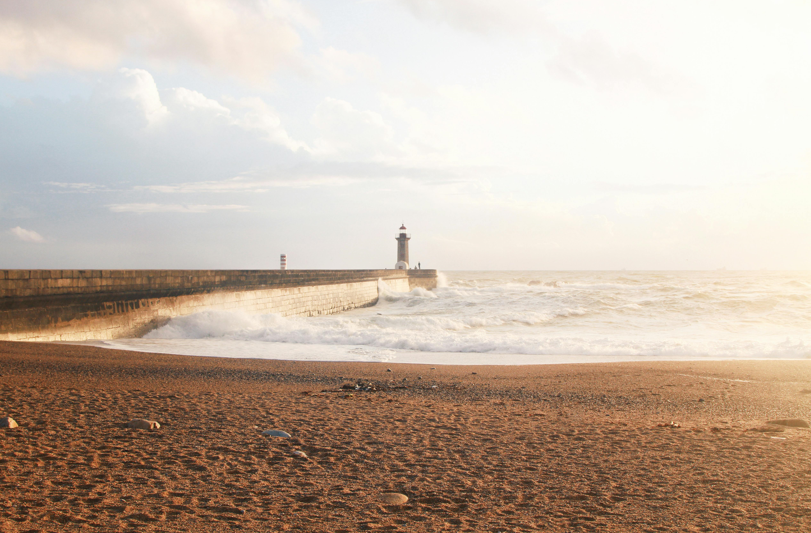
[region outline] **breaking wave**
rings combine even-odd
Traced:
[[[380,300],[376,306],[327,317],[298,318],[223,311],[207,311],[175,319],[145,336],[153,349],[162,342],[185,340],[193,344],[219,341],[259,343],[340,348],[357,360],[358,354],[380,350],[425,354],[452,353],[464,365],[466,354],[493,354],[492,364],[502,363],[495,354],[520,354],[537,357],[568,355],[676,358],[811,358],[811,276],[785,279],[776,274],[770,279],[722,274],[680,274],[558,273],[551,275],[488,272],[450,274],[444,287],[397,292],[381,281],[379,285]]]

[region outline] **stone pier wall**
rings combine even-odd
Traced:
[[[0,270],[0,340],[37,341],[77,341],[137,337],[165,323],[170,318],[209,309],[239,310],[251,313],[277,313],[283,316],[312,316],[330,314],[375,304],[378,299],[378,280],[382,279],[392,290],[405,291],[418,287],[430,289],[436,287],[436,270],[357,270],[335,271],[292,270],[254,271],[106,270]]]

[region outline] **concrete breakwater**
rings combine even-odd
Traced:
[[[251,313],[277,313],[283,316],[310,316],[330,314],[375,304],[378,299],[378,280],[382,279],[395,291],[407,291],[417,287],[436,288],[437,274],[435,270],[103,270],[0,270],[0,340],[33,341],[77,341],[138,337],[163,324],[171,318],[209,309],[239,310]]]

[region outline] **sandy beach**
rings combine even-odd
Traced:
[[[811,430],[766,423],[772,419],[811,419],[811,361],[678,362],[474,367],[301,362],[173,356],[107,350],[87,346],[0,342],[0,417],[11,416],[20,427],[0,430],[0,531],[428,531],[811,531]],[[159,421],[160,430],[139,430],[126,427],[133,417]],[[406,494],[408,502],[392,506],[381,501],[381,493]],[[285,430],[292,438],[263,436],[267,429]]]

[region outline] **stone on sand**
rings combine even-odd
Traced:
[[[387,505],[400,505],[404,504],[408,501],[408,497],[406,495],[399,493],[382,493],[379,497],[380,501]]]
[[[769,424],[785,426],[789,427],[802,428],[807,428],[811,427],[808,422],[802,419],[781,419],[779,420],[773,420],[766,422]]]
[[[291,438],[291,435],[289,433],[279,430],[271,429],[273,430],[267,430],[262,433],[262,434],[266,436],[270,436],[286,438]]]
[[[299,450],[295,450],[290,453],[295,456],[306,459],[308,457],[305,452]]]
[[[160,425],[157,421],[153,421],[140,418],[136,418],[127,423],[127,427],[135,429],[146,429],[144,430],[160,429]]]
[[[772,425],[767,425],[751,428],[751,431],[759,432],[764,433],[781,433],[785,432],[785,428]],[[722,428],[711,428],[711,431],[720,431]]]
[[[18,426],[17,422],[12,418],[10,417],[2,417],[4,418],[0,418],[0,428],[17,428]]]

